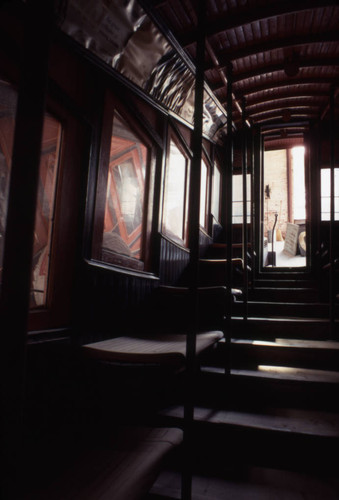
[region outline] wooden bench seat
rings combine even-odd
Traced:
[[[67,466],[67,470],[54,479],[50,484],[43,486],[43,477],[39,487],[25,496],[24,500],[138,500],[144,498],[154,482],[161,469],[164,459],[170,451],[182,443],[183,435],[182,430],[177,428],[151,428],[117,427],[111,435],[97,444],[78,454],[72,463]]]
[[[83,345],[83,350],[88,357],[104,361],[149,364],[157,364],[177,367],[185,365],[186,351],[186,334],[158,334],[140,337],[124,336]],[[214,330],[197,334],[196,339],[196,354],[198,355],[223,337],[223,333],[218,330]]]
[[[228,290],[226,286],[216,285],[218,286],[210,286],[198,287],[197,290],[200,297],[202,298],[207,295],[214,296],[222,295],[224,298],[226,295]],[[184,287],[168,285],[159,285],[159,292],[162,292],[172,294],[177,294],[188,295],[189,291],[189,287]],[[243,294],[242,290],[237,288],[231,288],[231,294],[234,299],[241,298]]]

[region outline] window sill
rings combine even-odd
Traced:
[[[144,271],[131,269],[114,264],[102,262],[101,261],[84,259],[85,264],[92,268],[103,269],[109,271],[136,277],[153,280],[157,281],[160,279],[152,273]]]

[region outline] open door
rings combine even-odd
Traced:
[[[306,216],[307,212],[306,205],[306,199],[305,150],[304,145],[287,149],[264,151],[263,166],[263,195],[262,199],[263,227],[262,265],[263,269],[271,268],[288,269],[294,268],[301,269],[307,267],[307,251]]]

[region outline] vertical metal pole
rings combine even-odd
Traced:
[[[251,223],[250,232],[251,236],[250,239],[251,247],[250,245],[251,265],[251,287],[253,290],[254,285],[256,270],[256,264],[255,257],[256,253],[255,248],[255,240],[254,236],[255,232],[255,206],[254,199],[255,201],[254,180],[254,140],[253,129],[251,129],[250,138],[251,145],[250,146],[251,150],[250,159],[250,179],[251,201],[251,210],[250,219]]]
[[[253,190],[255,197],[254,196],[255,213],[254,217],[255,223],[254,234],[256,255],[255,260],[256,274],[260,271],[262,266],[263,252],[262,229],[262,215],[263,211],[262,202],[262,186],[261,155],[261,134],[259,128],[255,126],[254,133],[254,155]]]
[[[184,468],[182,480],[182,500],[190,500],[192,495],[192,474],[193,446],[194,442],[193,431],[194,409],[196,354],[196,335],[199,327],[198,316],[199,311],[198,302],[199,258],[199,231],[200,197],[203,121],[204,83],[205,39],[205,12],[206,4],[205,0],[199,0],[198,9],[198,32],[196,58],[195,93],[194,126],[192,141],[193,146],[193,157],[190,172],[189,197],[189,237],[190,259],[190,308],[192,321],[190,322],[191,328],[187,335],[187,349],[186,392],[184,406]]]
[[[243,97],[242,104],[242,166],[243,188],[243,239],[242,237],[243,242],[242,253],[244,269],[244,277],[243,281],[244,285],[244,319],[246,322],[248,315],[248,238],[247,215],[247,143],[246,108],[246,102]]]
[[[227,247],[226,258],[227,260],[226,267],[228,298],[227,317],[229,321],[231,320],[232,308],[232,295],[231,291],[232,285],[232,257],[233,253],[232,249],[233,237],[232,216],[233,206],[233,145],[233,134],[232,113],[233,95],[232,97],[233,75],[233,67],[230,62],[227,68],[227,138],[226,161],[226,191],[225,191],[227,207],[226,222],[226,241]]]
[[[264,176],[264,138],[260,127],[259,130],[259,142],[260,146],[259,153],[259,164],[258,166],[260,170],[260,174],[258,180],[259,188],[259,192],[260,222],[259,231],[260,243],[261,253],[260,251],[261,259],[263,254],[263,248],[264,226],[264,196],[263,192]]]
[[[335,152],[334,150],[335,146],[334,129],[335,131],[334,108],[335,104],[334,99],[334,88],[332,88],[330,95],[330,243],[329,247],[330,255],[329,290],[329,304],[330,326],[330,335],[332,338],[334,334],[335,320],[335,271],[334,267],[335,257]]]
[[[25,373],[26,353],[26,336],[30,294],[36,200],[41,148],[41,143],[47,85],[49,45],[53,15],[52,2],[43,0],[29,0],[26,5],[26,21],[21,63],[21,68],[12,161],[5,240],[1,300],[1,357],[2,407],[1,411],[2,423],[2,450],[4,454],[3,466],[5,467],[2,484],[3,499],[21,498],[23,463]]]
[[[310,219],[308,222],[308,226],[312,226],[311,235],[311,239],[306,240],[311,242],[310,255],[310,266],[313,274],[320,283],[321,276],[320,255],[321,233],[321,195],[320,191],[321,179],[321,162],[320,158],[321,144],[321,136],[318,126],[313,125],[310,129],[308,136],[308,147],[309,151],[308,155],[309,159],[310,185],[310,191],[307,196],[313,201],[310,204]]]
[[[232,303],[233,299],[232,294],[232,251],[233,229],[232,225],[233,197],[233,134],[232,111],[233,98],[232,93],[233,68],[230,62],[227,68],[227,135],[225,157],[226,167],[224,173],[223,190],[222,194],[225,199],[223,206],[226,206],[226,288],[227,292],[226,299],[226,305],[225,326],[224,330],[225,334],[226,351],[225,364],[225,374],[229,376],[231,367],[231,331]]]
[[[306,245],[306,265],[308,269],[311,261],[311,255],[313,252],[313,229],[314,225],[311,223],[313,219],[312,214],[311,198],[310,193],[312,193],[312,182],[310,166],[310,131],[304,134],[304,141],[305,145],[304,154],[304,162],[305,182],[306,198],[305,202],[306,214],[305,226],[307,242]],[[316,197],[314,200],[316,206]]]

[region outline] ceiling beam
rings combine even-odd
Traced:
[[[258,6],[251,8],[245,9],[239,12],[226,11],[224,14],[212,19],[208,19],[206,25],[206,36],[216,35],[216,34],[264,19],[289,14],[296,13],[313,9],[336,6],[337,4],[336,0],[287,0],[260,7]],[[178,40],[182,46],[188,46],[194,43],[197,39],[196,28],[184,34],[177,34]]]
[[[283,119],[284,108],[279,107],[275,107],[268,110],[255,113],[248,113],[249,117],[256,122],[259,120],[268,119],[274,116],[278,116]],[[292,116],[301,115],[310,116],[315,114],[316,110],[317,112],[319,108],[318,106],[307,107],[301,107],[289,108],[290,114],[290,118],[288,121],[294,117]]]
[[[291,110],[296,109],[301,107],[308,108],[319,108],[321,105],[321,103],[315,101],[314,98],[310,97],[306,99],[302,99],[298,97],[291,96],[291,98],[280,98],[268,100],[262,100],[259,104],[251,105],[247,105],[246,109],[249,115],[253,116],[256,114],[263,113],[274,109]]]
[[[310,123],[308,119],[296,119],[287,123],[281,121],[281,116],[277,116],[277,120],[273,119],[261,125],[261,129],[262,131],[266,130],[270,130],[273,128],[285,128],[296,127],[309,128]]]
[[[321,76],[319,77],[312,77],[298,78],[288,79],[286,76],[286,80],[282,80],[274,82],[267,82],[263,84],[249,84],[247,88],[243,86],[239,89],[235,89],[240,95],[245,96],[252,95],[266,90],[275,89],[283,87],[291,87],[301,85],[326,85],[330,86],[339,84],[339,76],[337,79],[333,79],[333,77],[325,77]],[[224,86],[218,85],[214,85],[210,83],[209,85],[214,92],[217,92],[225,87]]]
[[[234,73],[234,83],[267,74],[268,73],[272,73],[284,70],[284,63],[283,62],[279,63],[265,66],[260,66],[248,71],[240,73]],[[318,67],[337,66],[339,70],[339,68],[339,58],[338,56],[331,58],[327,57],[323,58],[318,58],[300,59],[299,64],[299,68],[314,67],[320,66]],[[293,82],[292,77],[289,82]],[[338,72],[339,77],[339,71]]]
[[[301,136],[299,137],[295,137],[285,138],[281,137],[279,138],[265,139],[264,148],[265,146],[265,151],[273,151],[279,149],[288,149],[292,147],[299,146],[303,146],[304,144],[304,138],[305,137]]]
[[[306,98],[311,100],[315,97],[322,98],[326,99],[328,96],[328,92],[321,90],[309,90],[297,89],[293,90],[293,95],[290,90],[284,90],[283,92],[279,92],[279,87],[273,90],[267,95],[258,97],[256,94],[249,94],[253,97],[247,97],[247,107],[258,105],[262,103],[264,98],[266,103],[267,102],[273,101],[294,99],[301,98],[301,99]]]
[[[253,121],[253,125],[272,125],[276,126],[277,120],[282,120],[281,113],[276,115],[266,118],[255,120],[251,120]],[[293,118],[296,120],[313,120],[318,118],[318,114],[305,114],[301,113],[299,114],[295,113]],[[286,122],[285,125],[286,127]]]
[[[314,44],[328,42],[335,42],[339,41],[339,30],[332,32],[325,32],[310,34],[297,35],[284,38],[270,39],[266,41],[259,41],[255,43],[247,45],[238,49],[233,47],[215,52],[215,54],[219,61],[220,65],[225,65],[230,61],[235,61],[235,60],[270,51],[290,47],[294,48],[297,46]],[[212,61],[208,64],[206,64],[205,71],[214,69],[214,65]]]
[[[285,129],[281,127],[282,128],[274,128],[262,131],[262,134],[266,136],[266,137],[270,135],[276,134],[277,135],[281,133],[281,130],[285,130],[290,134],[294,134],[301,133],[305,130],[305,126],[303,127],[292,127]]]

